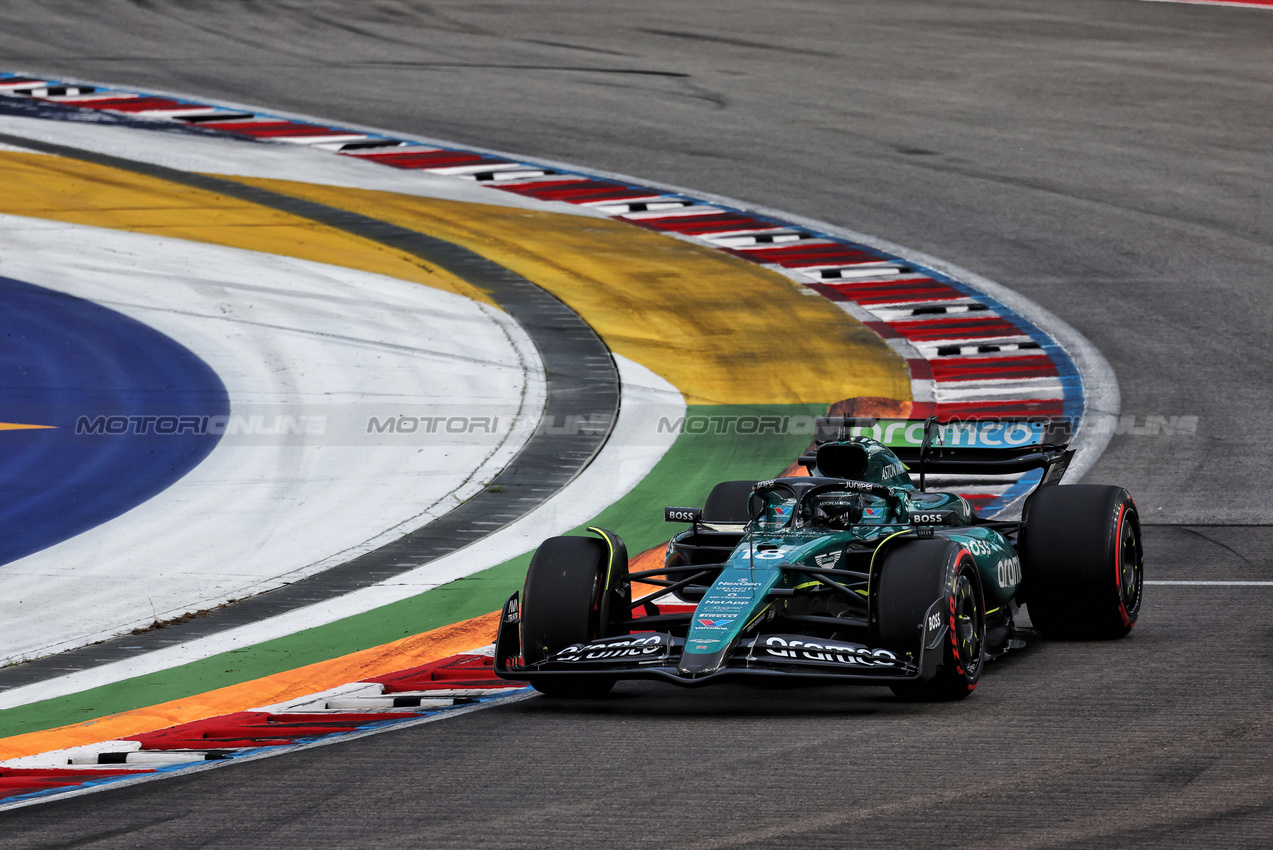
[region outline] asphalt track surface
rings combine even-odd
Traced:
[[[1146,431],[1146,417],[1199,417],[1195,434],[1118,434],[1085,481],[1127,485],[1142,508],[1150,581],[1273,581],[1273,533],[1268,502],[1273,300],[1266,289],[1273,253],[1273,12],[1118,0],[779,2],[334,3],[0,2],[0,66],[258,104],[547,158],[723,194],[871,233],[959,265],[1016,289],[1078,328],[1114,365],[1130,425]],[[1041,644],[992,667],[969,702],[942,706],[901,705],[872,690],[756,691],[730,687],[693,692],[630,683],[599,704],[555,703],[540,698],[394,733],[0,814],[0,847],[347,846],[837,846],[872,841],[898,846],[1095,847],[1267,847],[1273,840],[1273,744],[1269,743],[1273,588],[1153,584],[1134,636],[1118,643]]]

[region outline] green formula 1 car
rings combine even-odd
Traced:
[[[501,677],[526,681],[549,696],[602,696],[620,679],[657,679],[683,686],[761,679],[887,685],[900,697],[924,700],[962,699],[976,687],[986,662],[1026,643],[1015,619],[1025,604],[1033,629],[1047,638],[1104,639],[1125,636],[1138,618],[1142,591],[1142,547],[1136,505],[1119,487],[1060,485],[1071,456],[1068,428],[1053,422],[893,423],[919,444],[886,444],[888,428],[871,420],[823,419],[813,453],[800,458],[810,475],[718,484],[702,507],[666,507],[665,519],[690,525],[670,542],[662,568],[630,573],[625,544],[608,529],[546,540],[534,554],[523,589],[504,608],[496,646],[495,669]],[[1021,521],[985,521],[960,494],[924,490],[927,476],[1014,474],[1029,473],[1038,481],[1025,499]],[[633,601],[633,582],[659,589]]]

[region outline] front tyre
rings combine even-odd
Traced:
[[[886,553],[880,569],[878,602],[880,637],[882,645],[898,651],[918,653],[926,634],[925,621],[934,600],[942,600],[938,611],[945,627],[939,645],[928,651],[941,653],[935,674],[928,681],[890,685],[899,698],[916,701],[951,701],[965,698],[977,687],[985,662],[985,605],[975,561],[967,549],[946,539],[906,541]]]
[[[1143,586],[1143,551],[1137,510],[1128,492],[1118,487],[1098,485],[1045,486],[1030,499],[1020,545],[1026,603],[1032,624],[1046,637],[1081,640],[1117,639],[1126,636],[1135,625],[1141,606]]]
[[[532,557],[521,597],[520,607],[522,656],[525,664],[538,663],[566,647],[608,636],[612,630],[607,591],[612,555],[605,540],[583,537],[553,537],[543,542]],[[615,678],[603,676],[571,676],[560,680],[544,680],[531,682],[536,691],[552,697],[601,697],[613,687]],[[626,551],[619,554],[626,570]]]

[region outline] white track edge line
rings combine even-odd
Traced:
[[[1147,580],[1143,584],[1154,586],[1214,586],[1237,587],[1253,586],[1264,587],[1273,587],[1273,581],[1256,581],[1236,580],[1230,581],[1208,580]]]

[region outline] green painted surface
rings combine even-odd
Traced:
[[[217,689],[352,653],[497,610],[512,592],[520,588],[531,556],[527,554],[425,593],[333,623],[170,669],[59,698],[0,711],[0,737],[49,729]],[[754,420],[757,416],[804,419],[824,414],[825,405],[691,406],[691,427],[699,423],[706,433],[682,433],[650,474],[637,487],[583,526],[598,525],[614,530],[625,540],[632,556],[671,537],[680,528],[663,522],[663,505],[701,506],[717,481],[774,476],[784,470],[810,443],[808,433],[737,434],[731,423]]]

